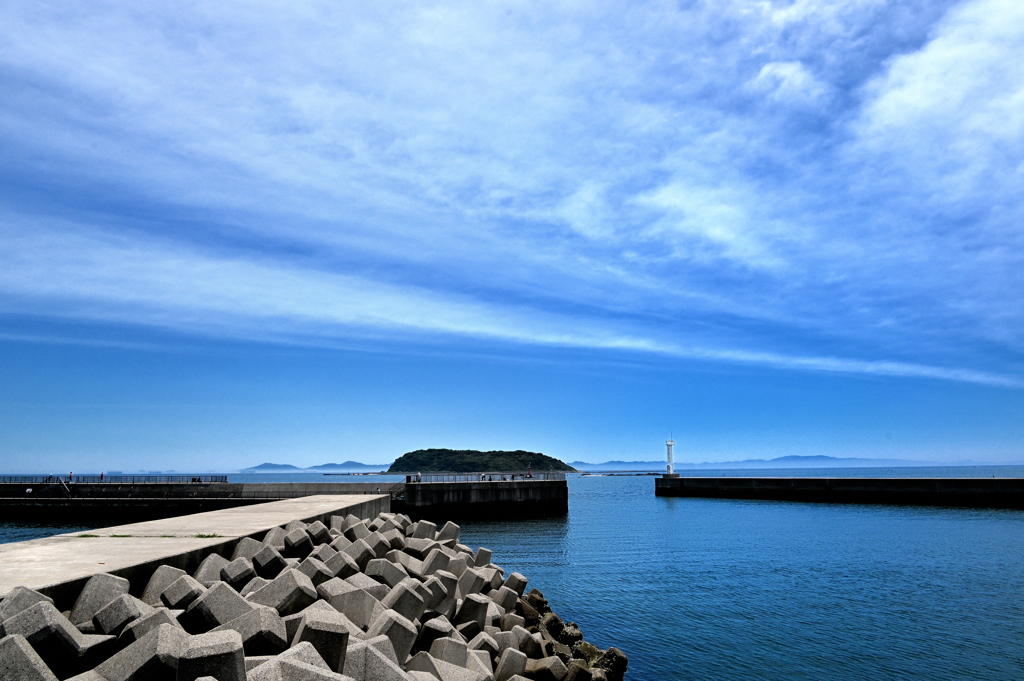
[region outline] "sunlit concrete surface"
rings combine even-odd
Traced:
[[[100,572],[125,573],[135,567],[159,564],[163,562],[195,562],[187,557],[197,557],[232,545],[244,536],[259,536],[272,527],[283,525],[294,519],[327,521],[331,515],[352,513],[361,517],[371,517],[389,508],[389,495],[318,495],[104,528],[0,545],[0,596],[6,595],[13,587],[20,585],[40,590],[78,581]]]

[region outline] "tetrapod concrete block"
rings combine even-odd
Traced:
[[[390,639],[384,636],[380,636],[350,645],[346,652],[345,665],[343,673],[357,681],[408,681],[408,677],[399,665],[394,652],[390,647]]]
[[[284,540],[287,532],[283,527],[276,527],[269,530],[268,531],[261,542],[263,546],[271,546],[279,551],[283,551],[285,544]]]
[[[348,554],[344,552],[337,552],[334,556],[330,557],[325,563],[326,567],[330,570],[333,576],[344,579],[361,572],[358,563]]]
[[[178,579],[187,574],[185,571],[168,565],[160,565],[154,572],[150,578],[140,598],[143,602],[151,606],[158,606],[162,605],[161,594],[173,583]]]
[[[469,649],[467,658],[468,662],[467,667],[482,674],[491,681],[493,681],[494,669],[493,663],[489,655],[486,651]]]
[[[492,601],[488,605],[487,614],[486,616],[487,626],[493,626],[500,631],[502,631],[500,625],[502,618],[505,614],[505,610]]]
[[[525,671],[523,675],[534,681],[561,681],[566,675],[568,670],[564,662],[557,655],[536,660],[532,659],[527,660]]]
[[[154,612],[154,608],[128,594],[122,594],[97,612],[93,619],[94,624],[99,633],[119,636],[124,627],[130,623]]]
[[[448,595],[448,591],[439,578],[432,576],[423,582],[423,586],[426,590],[428,594],[425,606],[429,609],[437,609],[437,607]]]
[[[245,558],[251,561],[254,556],[262,549],[263,545],[258,541],[250,537],[243,537],[234,547],[231,557],[232,562],[240,558]]]
[[[505,580],[504,585],[512,590],[521,598],[523,594],[528,581],[524,576],[517,572],[512,572]]]
[[[485,632],[480,632],[471,640],[468,645],[470,649],[485,650],[492,659],[496,658],[499,652],[499,648],[497,643],[490,635]]]
[[[234,589],[239,591],[245,587],[256,575],[255,569],[250,559],[244,557],[240,557],[231,561],[222,568],[220,572],[220,579],[228,584]]]
[[[388,543],[392,549],[403,550],[406,546],[405,535],[396,527],[391,527],[393,528],[379,531],[381,535]]]
[[[248,675],[248,681],[354,681],[341,674],[295,659],[275,658],[253,669]]]
[[[282,554],[286,557],[298,558],[302,559],[309,555],[312,551],[314,547],[311,539],[307,532],[303,529],[294,529],[286,534],[284,539],[285,543],[285,548]]]
[[[353,542],[342,534],[334,536],[329,545],[334,549],[338,551],[342,551],[353,543]]]
[[[451,559],[450,555],[439,549],[433,549],[423,561],[423,566],[421,576],[425,577],[430,576],[440,570],[447,570]]]
[[[177,676],[179,660],[186,650],[190,636],[181,629],[169,624],[162,624],[96,667],[94,671],[108,681],[173,681]]]
[[[530,658],[537,659],[544,656],[544,650],[541,635],[529,633],[527,630],[523,629],[523,631],[527,631],[527,636],[524,637],[520,636],[520,640],[519,649]],[[516,634],[521,627],[516,627],[513,631]]]
[[[421,575],[423,568],[422,561],[403,551],[398,551],[393,549],[386,554],[384,558],[389,561],[400,565],[411,575]]]
[[[321,521],[315,521],[306,528],[307,533],[315,545],[324,545],[329,544],[332,539],[329,529]]]
[[[183,630],[175,615],[171,613],[176,612],[164,608],[160,608],[147,615],[133,621],[126,625],[118,636],[120,646],[126,646],[139,640],[162,624],[166,624]]]
[[[370,535],[370,531],[363,521],[361,521],[352,524],[343,531],[343,535],[353,543]]]
[[[421,520],[416,523],[415,529],[412,536],[417,539],[425,539],[434,540],[437,533],[437,527],[435,523],[425,520]]]
[[[309,577],[314,587],[334,577],[334,573],[321,561],[308,555],[295,569]]]
[[[494,671],[495,681],[507,681],[512,677],[516,675],[521,675],[525,673],[528,659],[526,655],[518,650],[510,647],[502,651],[499,657]]]
[[[265,605],[275,608],[282,615],[288,615],[302,610],[317,599],[317,592],[308,576],[294,569],[287,569],[267,585],[249,595],[248,599],[251,603]]]
[[[283,618],[288,632],[288,640],[293,641],[303,618],[309,613],[324,612],[344,625],[349,633],[349,643],[367,638],[365,632],[344,614],[338,611],[325,600],[318,600],[300,612]]]
[[[362,573],[357,573],[345,579],[345,581],[359,588],[363,589],[379,600],[383,599],[391,589],[391,588]]]
[[[221,570],[231,562],[217,553],[212,553],[204,559],[193,575],[196,580],[208,588],[212,586],[215,582],[222,581]]]
[[[266,545],[253,557],[252,561],[257,575],[266,579],[273,579],[288,566],[284,558],[276,547],[270,545]]]
[[[399,564],[394,563],[382,558],[377,558],[372,560],[367,564],[365,572],[366,575],[392,588],[408,577],[408,572]]]
[[[505,650],[511,648],[519,651],[519,640],[517,635],[512,632],[497,631],[491,634],[492,637],[498,645],[499,655]]]
[[[289,645],[284,622],[276,610],[268,607],[260,606],[228,622],[213,629],[213,632],[231,630],[237,631],[242,639],[243,649],[246,655],[275,655],[286,649]]]
[[[431,539],[423,538],[408,537],[406,540],[406,546],[404,551],[416,558],[422,561],[432,550],[442,548],[439,543]]]
[[[468,568],[473,559],[471,555],[469,556],[463,554],[451,559],[448,566],[447,571],[460,578],[462,575]]]
[[[501,629],[504,631],[511,631],[517,626],[525,629],[525,619],[518,615],[514,614],[514,608],[515,604],[513,602],[513,607],[508,609],[507,613],[502,617],[501,624]]]
[[[486,548],[480,547],[475,554],[474,561],[474,565],[477,567],[483,567],[490,563],[492,558],[492,551]]]
[[[71,611],[69,618],[74,626],[91,625],[92,619],[99,610],[121,595],[128,593],[130,587],[129,580],[106,573],[100,573],[91,577],[81,591]]]
[[[357,539],[347,547],[342,549],[342,553],[349,555],[356,563],[359,567],[360,571],[364,570],[368,562],[376,556],[373,550],[365,540],[361,539]]]
[[[485,580],[482,574],[476,568],[468,568],[459,579],[456,593],[458,598],[463,599],[472,594],[480,594],[484,588]]]
[[[0,639],[0,678],[13,681],[57,681],[57,677],[51,670],[23,636],[15,634]]]
[[[381,601],[382,606],[386,609],[394,610],[410,621],[417,621],[425,609],[425,600],[409,585],[403,582],[393,588]]]
[[[437,532],[436,539],[437,541],[458,540],[460,533],[460,526],[450,521],[449,521]]]
[[[408,657],[417,636],[417,630],[412,622],[400,614],[392,610],[385,610],[371,623],[366,632],[368,637],[372,638],[381,635],[387,636],[390,640],[399,664],[403,663]]]
[[[531,638],[530,632],[523,627],[518,625],[509,630],[515,637],[517,642],[515,647],[520,650],[523,650],[523,644],[525,640]]]
[[[324,669],[329,669],[329,666],[323,659],[312,644],[308,642],[299,642],[277,656],[280,659],[293,659],[302,661]]]
[[[479,624],[475,621],[469,621],[456,625],[456,630],[461,636],[467,640],[471,640],[483,631]]]
[[[176,681],[194,681],[205,676],[212,676],[219,681],[246,681],[243,646],[241,637],[237,631],[227,630],[192,636],[188,641],[186,649],[179,659]]]
[[[346,651],[350,637],[349,628],[350,623],[345,616],[332,609],[308,609],[303,616],[291,645],[307,642],[313,645],[316,650],[332,670],[339,673],[343,670]]]
[[[503,587],[504,578],[500,569],[492,566],[486,566],[476,570],[485,578],[485,584],[482,593],[487,593],[491,590]]]
[[[441,616],[430,619],[421,626],[418,633],[414,648],[419,651],[429,651],[434,641],[438,639],[453,636],[455,632],[455,628],[447,618]]]
[[[10,591],[0,604],[0,623],[39,602],[46,602],[53,603],[52,599],[34,590],[21,586],[17,586]]]
[[[359,522],[359,520],[355,515],[350,514],[346,516],[335,515],[331,516],[330,525],[331,529],[338,531],[343,533],[352,523]]]
[[[445,570],[439,570],[430,577],[437,579],[445,589],[446,595],[442,598],[440,602],[431,606],[435,610],[447,615],[446,611],[452,609],[457,599],[457,593],[458,577],[449,571]],[[429,586],[430,579],[424,584],[433,591],[433,588]]]
[[[206,632],[221,625],[229,622],[253,609],[253,604],[242,597],[225,582],[217,582],[201,596],[191,603],[179,620],[186,631],[196,634]]]
[[[475,671],[437,659],[425,652],[419,652],[407,663],[407,670],[429,673],[441,681],[484,681],[485,677]]]
[[[326,564],[328,560],[338,553],[330,544],[321,544],[316,547],[309,557],[315,558]]]
[[[381,558],[392,549],[390,544],[379,532],[373,532],[363,539],[372,550],[375,558]]]
[[[466,643],[452,638],[445,637],[434,640],[428,652],[431,656],[437,659],[462,667],[466,667],[468,663],[468,647]]]
[[[309,527],[307,523],[299,519],[294,519],[288,523],[284,527],[285,531],[289,533],[297,529],[305,530]]]
[[[161,594],[160,598],[164,605],[172,609],[184,609],[205,593],[207,589],[192,577],[186,574],[181,576],[169,585]]]
[[[563,681],[593,681],[593,674],[590,668],[581,660],[574,659],[570,661],[567,667],[567,673]]]
[[[384,608],[378,600],[364,590],[338,578],[334,578],[320,585],[317,591],[318,595],[331,605],[335,609],[347,617],[360,628],[365,628],[383,612]]]
[[[271,580],[256,576],[251,579],[238,593],[245,598],[250,594],[255,591],[270,583]]]
[[[463,599],[462,603],[453,621],[457,627],[461,624],[468,622],[475,622],[481,629],[487,625],[487,619],[488,605],[493,602],[485,596],[473,593]]]
[[[19,635],[24,637],[55,675],[65,678],[90,668],[111,654],[116,646],[116,638],[112,636],[83,634],[48,601],[40,601],[4,621],[2,626],[4,635]]]

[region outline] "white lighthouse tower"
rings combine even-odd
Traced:
[[[666,442],[667,450],[667,466],[666,475],[673,475],[674,473],[673,448],[674,444],[674,440],[670,439]]]

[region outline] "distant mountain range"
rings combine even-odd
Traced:
[[[390,464],[365,464],[354,461],[348,461],[341,463],[329,463],[303,468],[288,464],[264,463],[253,467],[242,469],[242,473],[303,472],[375,472],[386,471]]]
[[[769,459],[751,459],[738,461],[720,462],[689,463],[676,461],[674,465],[676,470],[689,469],[731,469],[786,468],[870,467],[899,466],[927,466],[936,464],[928,462],[894,459],[880,459],[822,456],[805,456],[792,455]],[[610,461],[602,463],[590,463],[578,461],[569,464],[580,471],[665,471],[666,461],[661,461]]]

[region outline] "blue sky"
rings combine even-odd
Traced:
[[[423,3],[55,3],[10,1],[0,6],[0,466],[7,470],[233,469],[269,460],[305,465],[350,459],[382,463],[419,446],[535,449],[566,460],[657,459],[671,431],[681,461],[711,461],[802,454],[941,460],[1024,461],[1024,32],[1024,5],[1013,2],[853,2]]]

